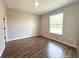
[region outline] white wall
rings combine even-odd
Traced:
[[[6,14],[5,13],[5,8],[3,2],[3,0],[0,0],[0,58],[4,50],[5,46],[4,33],[4,29],[3,22],[3,18],[4,18]]]
[[[50,12],[41,16],[41,35],[52,39],[63,43],[74,47],[77,47],[78,35],[77,21],[78,19],[79,21],[79,15],[78,17],[79,13],[78,15],[79,11],[79,3],[74,3],[74,4],[67,6],[66,6],[63,8],[61,8],[57,10]],[[63,28],[63,35],[61,36],[62,35],[50,34],[49,31],[49,19],[50,15],[52,15],[56,13],[60,12],[63,11],[64,13],[64,19],[63,23],[64,21]]]
[[[8,27],[8,37],[7,41],[9,41],[21,38],[25,38],[41,34],[41,35],[55,40],[61,42],[65,44],[67,44],[74,47],[77,47],[78,36],[78,32],[77,25],[78,27],[77,22],[79,21],[77,21],[79,18],[78,14],[79,10],[78,6],[79,8],[79,3],[75,3],[68,6],[63,7],[65,8],[61,8],[57,10],[47,13],[41,16],[41,24],[40,22],[40,18],[36,15],[35,15],[28,13],[17,11],[18,10],[7,9],[7,15],[8,21],[7,19]],[[63,11],[64,13],[64,22],[63,26],[64,24],[63,29],[63,35],[61,36],[62,35],[50,34],[49,31],[49,16],[60,12]],[[40,29],[41,26],[41,31]]]
[[[39,33],[39,26],[40,24],[39,23],[40,21],[38,16],[36,15],[31,14],[29,13],[21,12],[16,10],[10,9],[6,9],[7,13],[7,17],[8,29],[8,37],[7,41],[10,41],[18,39],[25,38],[38,35]]]
[[[78,17],[78,22],[77,20],[78,26],[78,42],[77,53],[77,58],[79,58],[79,19]],[[79,13],[78,11],[78,15],[77,16],[79,17]],[[79,11],[79,8],[77,10]]]

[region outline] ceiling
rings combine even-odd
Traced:
[[[26,12],[32,13],[37,15],[41,15],[48,12],[56,9],[67,5],[77,1],[79,0],[38,0],[39,2],[39,6],[37,7],[34,6],[34,0],[4,0],[6,7],[9,8],[21,11]]]

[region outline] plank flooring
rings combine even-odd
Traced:
[[[6,47],[4,52],[2,56],[2,58],[74,58],[76,53],[76,49],[63,44],[57,42],[50,39],[46,38],[42,36],[37,36],[35,37],[34,37],[23,39],[12,41],[6,43]]]

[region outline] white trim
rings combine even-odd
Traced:
[[[46,37],[56,41],[60,42],[69,46],[73,46],[71,47],[77,48],[77,46],[69,43],[62,41],[54,39],[56,38],[51,38],[44,35],[41,35],[41,34],[39,35]],[[7,42],[15,40],[23,39],[24,38],[28,38],[36,36],[38,36],[39,34],[37,35],[35,35],[23,37],[16,38],[8,40],[7,41]]]
[[[1,53],[0,54],[0,59],[5,49],[5,46],[4,46]]]
[[[26,38],[35,37],[33,36],[38,36],[39,34],[35,35],[34,35],[22,37],[11,39],[10,39],[5,42],[14,41],[12,40],[17,40]]]
[[[77,48],[77,46],[66,42],[58,40],[57,39],[48,37],[44,35],[40,35],[46,37],[59,42],[67,45],[72,47]]]

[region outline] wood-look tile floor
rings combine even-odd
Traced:
[[[2,58],[73,58],[75,55],[76,51],[77,50],[73,48],[65,45],[52,40],[41,36],[36,36],[38,37],[34,37],[25,39],[17,40],[9,42],[6,43],[6,47],[4,52],[2,56]]]

